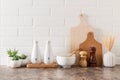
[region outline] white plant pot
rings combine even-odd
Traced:
[[[10,63],[10,67],[14,68],[21,67],[21,61],[12,61],[11,59]]]
[[[114,53],[113,55],[113,53],[108,51],[108,52],[104,54],[103,59],[103,63],[105,67],[114,67],[116,64],[115,58],[116,58]]]
[[[24,66],[28,64],[26,63],[30,63],[30,58],[28,57],[25,59],[20,59],[19,61],[21,62],[21,66]]]

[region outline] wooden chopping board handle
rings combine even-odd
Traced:
[[[89,32],[87,36],[87,41],[88,39],[91,40],[92,39],[93,41],[94,37],[94,33],[93,32]]]

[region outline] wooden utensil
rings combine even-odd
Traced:
[[[79,48],[84,50],[87,51],[88,55],[87,53],[87,62],[89,62],[90,54],[89,50],[91,46],[97,47],[96,48],[96,54],[97,66],[102,66],[103,61],[102,60],[102,44],[95,40],[94,37],[94,33],[93,32],[89,32],[87,36],[87,38],[84,42],[80,44]]]
[[[79,45],[84,41],[85,41],[85,40],[87,37],[88,32],[92,32],[91,31],[93,32],[94,29],[89,25],[86,23],[85,16],[86,15],[82,14],[81,13],[80,18],[81,23],[77,26],[71,28],[71,52],[75,51],[79,49]],[[76,59],[77,57],[76,62],[75,64],[79,65],[79,50],[77,54],[76,55]]]

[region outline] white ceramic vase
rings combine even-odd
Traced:
[[[116,64],[115,57],[116,59],[115,54],[111,53],[113,52],[108,51],[108,52],[104,54],[103,59],[103,63],[105,67],[114,67]]]
[[[48,64],[53,63],[53,54],[51,44],[52,43],[48,40],[47,42],[46,40],[46,43],[44,55],[44,64]]]
[[[10,63],[10,67],[14,68],[21,67],[21,61],[17,60],[18,61],[12,61],[11,59]]]
[[[31,62],[34,63],[40,63],[41,61],[41,56],[39,50],[38,41],[35,41],[34,39],[33,43],[33,47],[31,57]]]

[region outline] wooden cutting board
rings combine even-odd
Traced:
[[[94,30],[91,26],[87,24],[86,20],[86,16],[83,14],[81,14],[80,17],[80,24],[77,26],[71,28],[71,34],[70,32],[71,36],[71,50],[70,48],[71,51],[69,52],[77,51],[75,50],[79,49],[79,45],[84,41],[85,41],[85,40],[87,37],[88,32],[93,32]],[[79,65],[80,57],[79,53],[76,53],[76,60],[75,65]]]
[[[84,41],[85,41],[85,40],[87,36],[88,32],[93,32],[93,28],[89,25],[86,23],[85,16],[86,15],[82,14],[80,16],[80,21],[81,23],[77,26],[71,28],[71,52],[78,49],[80,44]]]
[[[102,66],[103,62],[102,59],[103,61],[102,56],[102,44],[95,40],[94,35],[94,33],[93,32],[89,32],[87,36],[87,38],[84,42],[79,45],[81,46],[79,46],[81,50],[83,50],[87,51],[88,55],[87,53],[87,62],[89,62],[90,54],[89,50],[91,46],[97,47],[96,48],[96,54],[97,66]]]

